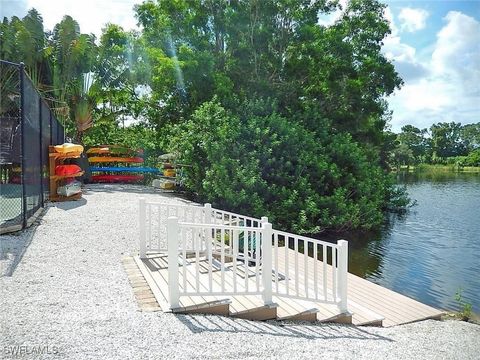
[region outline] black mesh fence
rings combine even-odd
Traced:
[[[12,63],[0,60],[0,233],[22,229],[28,225],[33,217],[44,204],[48,196],[49,163],[48,146],[64,143],[64,130],[25,72],[22,65]]]
[[[42,98],[40,107],[41,129],[41,163],[42,165],[41,172],[43,195],[44,200],[48,198],[49,182],[49,168],[48,164],[49,154],[49,145],[56,143],[62,143],[63,139],[51,142],[51,123],[52,114],[46,102]]]

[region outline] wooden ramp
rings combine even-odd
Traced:
[[[166,254],[150,254],[146,259],[134,258],[134,262],[161,309],[166,312],[195,313],[203,313],[225,315],[254,320],[266,320],[270,319],[285,320],[294,320],[351,323],[355,325],[384,326],[392,326],[427,319],[439,319],[443,313],[438,310],[407,297],[358,277],[352,274],[348,274],[348,307],[349,313],[341,314],[336,306],[314,301],[309,301],[294,299],[278,296],[273,297],[274,304],[265,306],[260,295],[210,296],[180,296],[180,307],[171,310],[168,306],[168,270]],[[305,261],[303,256],[296,256],[299,261],[299,277],[307,284],[313,294],[313,270],[315,259],[309,258]],[[180,289],[185,285],[194,288],[194,259],[187,259],[185,282],[183,278],[183,263],[179,259]],[[294,264],[295,251],[284,247],[279,247],[279,258],[284,260],[278,264],[279,270],[283,274],[288,274],[286,263]],[[224,274],[224,280],[231,285],[234,281],[234,273],[227,270],[233,266],[231,262],[226,267]],[[209,288],[207,272],[200,271],[199,285],[205,290]],[[239,272],[237,282],[244,284],[246,280],[252,288],[256,286],[253,280],[247,279]],[[215,286],[221,286],[220,271],[214,272],[212,278]],[[332,267],[328,265],[327,282],[330,287]],[[323,263],[317,260],[317,268],[322,267]],[[308,279],[305,279],[305,268],[308,268]],[[285,286],[285,281],[281,281],[281,286]],[[316,279],[321,283],[324,279]],[[137,279],[143,285],[142,279]]]

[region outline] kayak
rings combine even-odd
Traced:
[[[60,176],[64,176],[73,175],[81,172],[82,170],[78,165],[72,164],[74,165],[57,165],[55,168],[55,175]]]
[[[94,182],[104,182],[108,183],[115,182],[135,182],[140,181],[144,179],[144,175],[142,174],[140,175],[92,175],[92,177],[91,181]]]
[[[93,147],[87,150],[86,153],[90,155],[97,154],[105,154],[120,155],[124,154],[131,155],[142,155],[144,150],[140,149],[136,150],[125,147],[112,145],[104,145],[97,147]]]
[[[55,152],[60,153],[65,153],[76,152],[80,153],[83,152],[83,146],[78,144],[66,143],[63,144],[54,146]]]
[[[97,156],[92,157],[88,158],[89,163],[139,163],[143,163],[143,158],[137,157],[115,157],[105,156],[101,157]]]
[[[155,168],[141,167],[108,167],[110,166],[102,167],[93,166],[89,169],[93,172],[139,172],[152,173],[156,173],[160,172],[160,170]]]

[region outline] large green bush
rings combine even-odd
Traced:
[[[326,122],[323,130],[315,133],[304,128],[301,124],[301,119],[287,119],[279,115],[270,104],[259,102],[247,105],[239,114],[233,114],[224,109],[217,101],[204,103],[195,113],[191,119],[178,128],[173,144],[183,160],[193,166],[187,169],[187,184],[198,200],[210,202],[220,208],[256,216],[268,216],[278,227],[305,233],[315,233],[328,228],[370,228],[381,223],[387,183],[386,177],[379,166],[371,164],[362,148],[346,133],[334,134]]]

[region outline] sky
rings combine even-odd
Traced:
[[[465,124],[480,121],[480,0],[432,0],[428,1],[382,0],[388,6],[384,14],[391,23],[392,33],[385,41],[383,52],[394,64],[404,81],[403,87],[388,98],[390,109],[394,111],[390,124],[393,131],[398,132],[403,125],[411,124],[421,128],[428,128],[432,123],[453,121]],[[81,32],[100,35],[102,27],[108,22],[119,24],[126,30],[137,28],[133,10],[134,4],[142,3],[142,0],[0,0],[0,17],[16,15],[22,18],[31,7],[36,8],[43,17],[45,28],[50,30],[67,13],[80,23]],[[320,22],[327,26],[333,23],[342,13],[338,11],[330,15],[321,17]],[[339,0],[344,6],[348,0]]]

